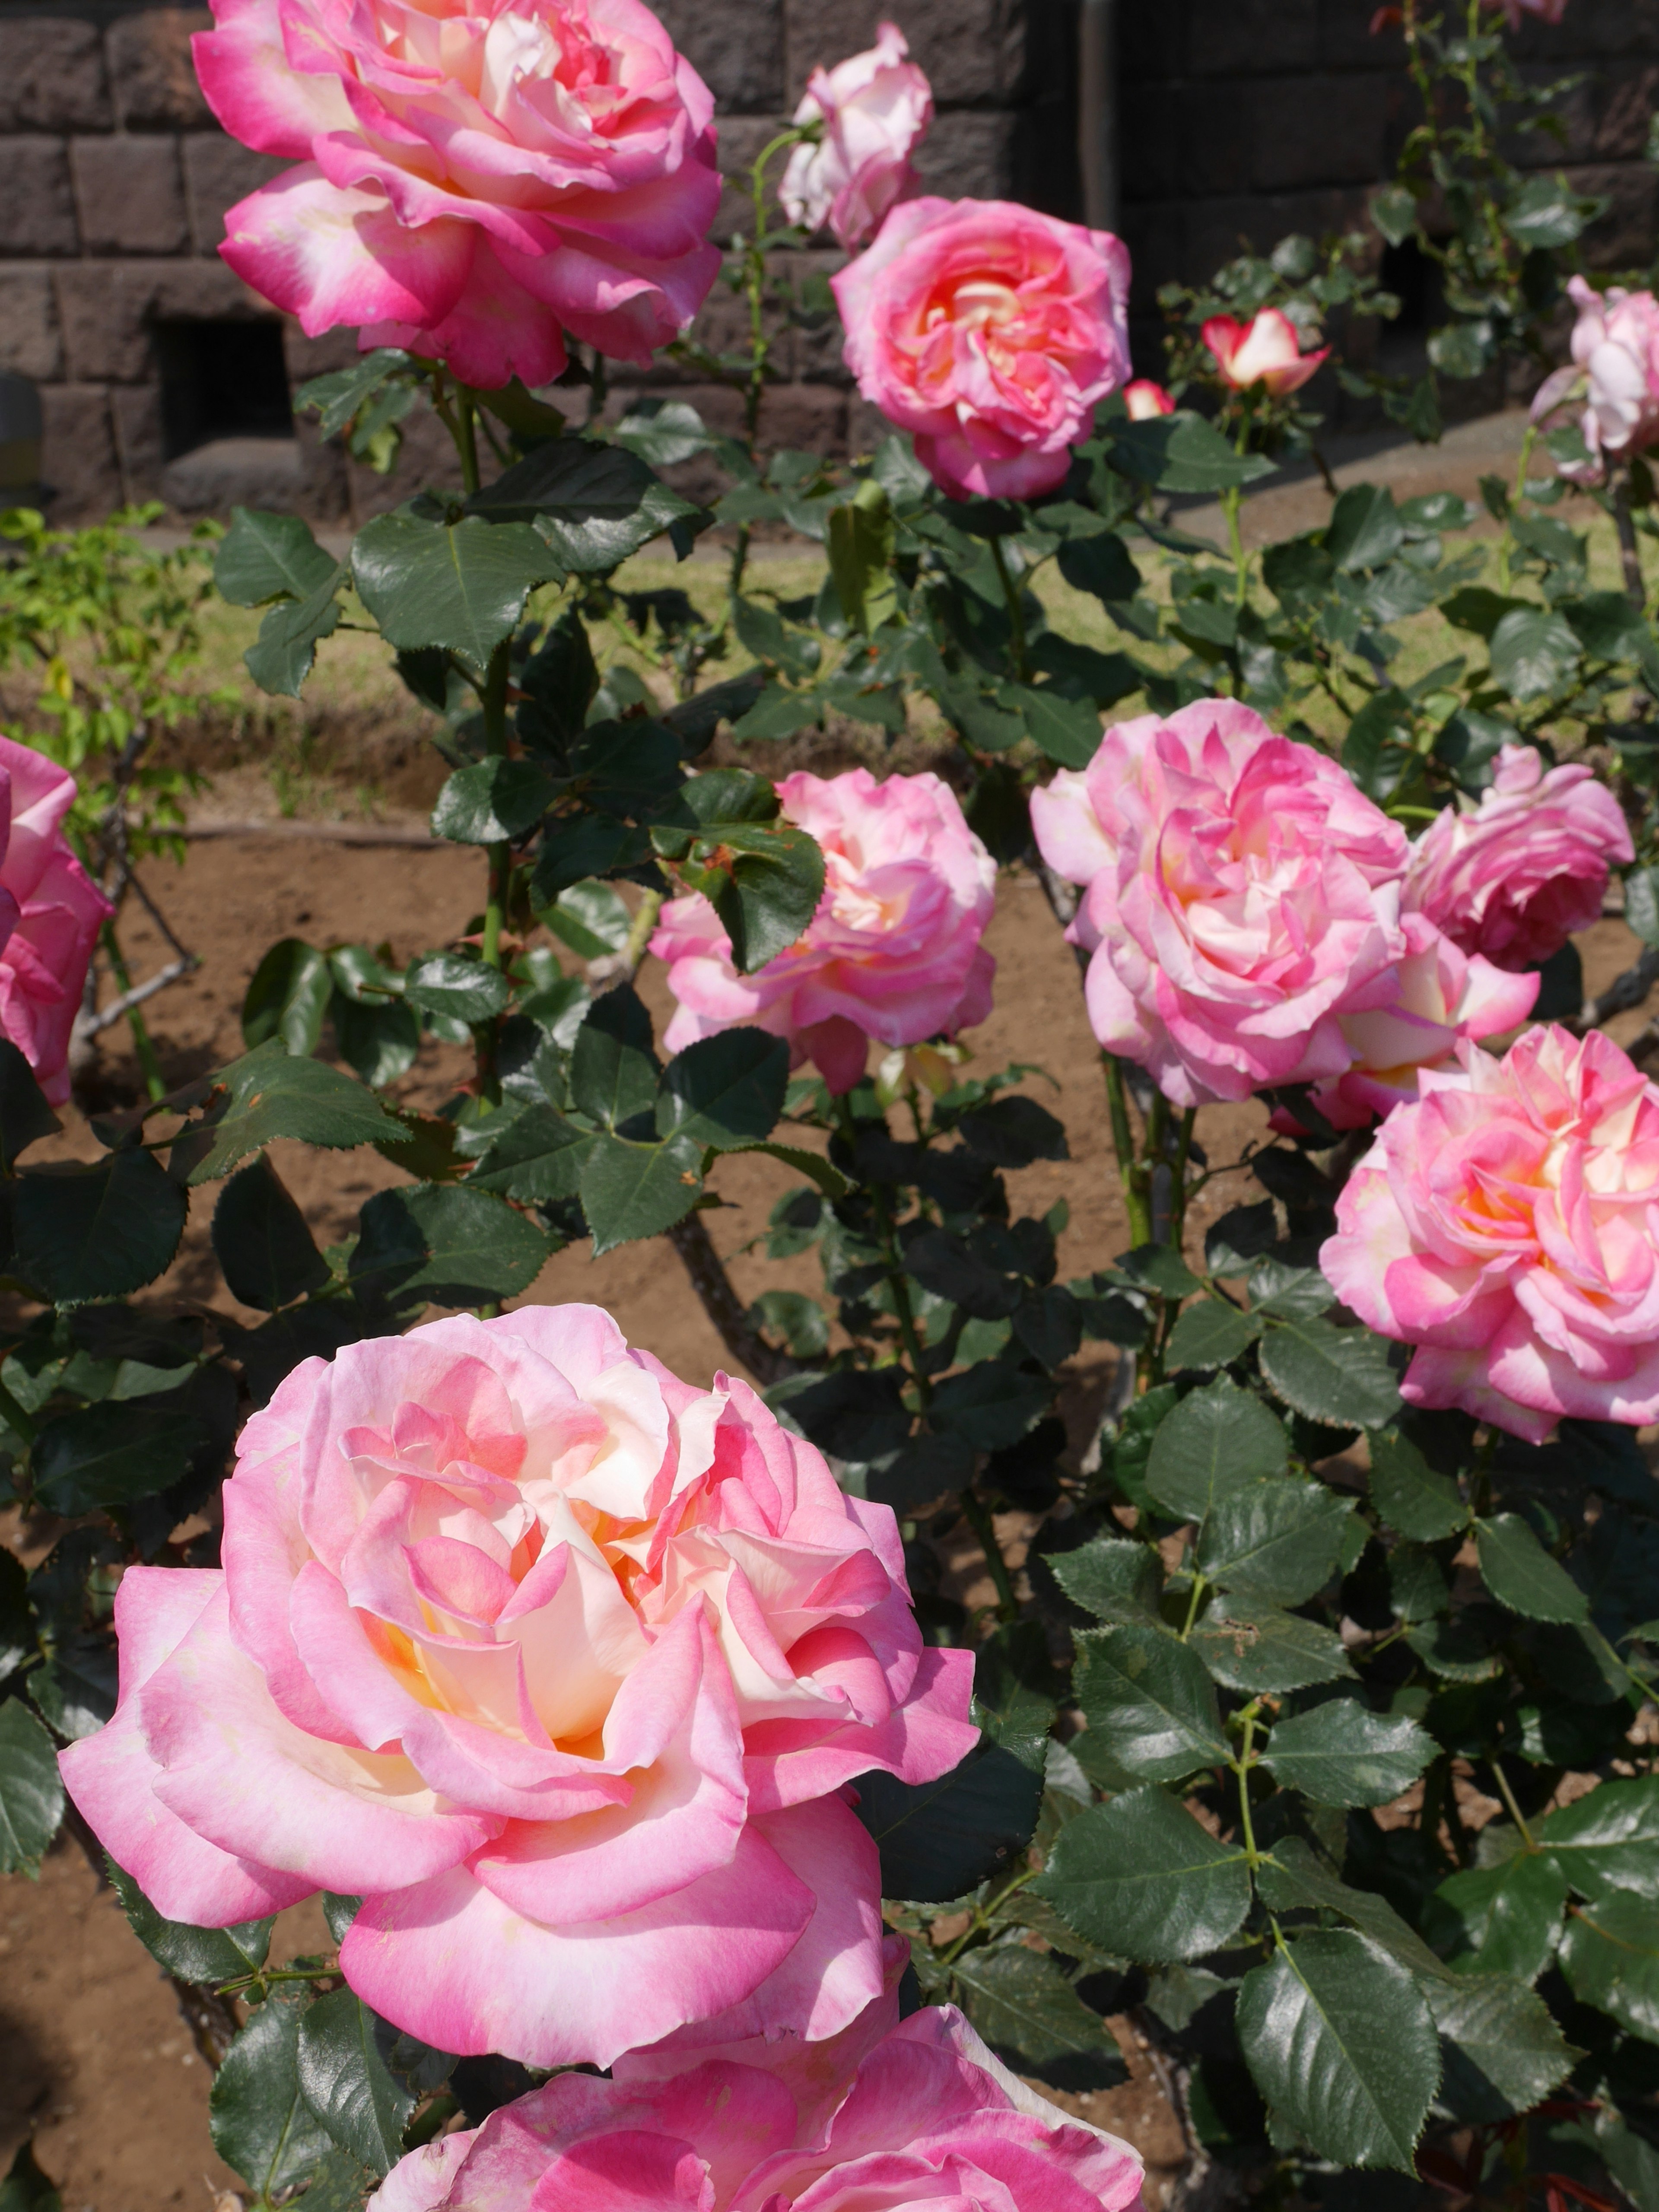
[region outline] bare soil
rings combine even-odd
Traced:
[[[236,2180],[210,2154],[205,2106],[210,2076],[166,1982],[129,1932],[114,1898],[70,1837],[49,1856],[39,1883],[0,1881],[0,2171],[31,2131],[41,2166],[60,2185],[66,2212],[203,2212]],[[152,1003],[153,1024],[166,1075],[180,1083],[240,1051],[239,1007],[253,966],[271,941],[293,933],[319,944],[387,940],[398,963],[461,932],[479,898],[477,857],[459,849],[356,849],[289,840],[236,837],[192,845],[185,867],[149,871],[176,930],[203,957],[200,971]],[[1040,1063],[1057,1087],[1030,1080],[1066,1122],[1073,1158],[1011,1177],[1016,1206],[1041,1215],[1064,1195],[1072,1211],[1060,1254],[1062,1277],[1102,1265],[1127,1244],[1096,1058],[1072,959],[1031,878],[1005,877],[989,942],[999,963],[995,1013],[971,1041],[981,1072],[1018,1060]],[[527,1297],[535,1303],[591,1300],[608,1306],[629,1335],[689,1379],[703,1382],[725,1362],[721,1347],[666,1243],[656,1239],[593,1261],[576,1249],[552,1259]],[[741,1158],[723,1163],[715,1179],[726,1206],[709,1218],[712,1234],[746,1298],[768,1287],[817,1287],[815,1257],[780,1266],[744,1250],[790,1177],[777,1163]],[[1135,2078],[1120,2091],[1056,2100],[1134,2141],[1151,2167],[1148,2205],[1159,2205],[1181,2150],[1175,2122],[1127,2022],[1116,2024]],[[325,1153],[279,1146],[279,1165],[321,1243],[340,1238],[370,1192],[405,1178],[374,1152]],[[200,1299],[248,1321],[226,1297],[207,1243],[215,1191],[195,1193],[185,1243],[161,1296]],[[1109,1382],[1109,1354],[1085,1346],[1066,1399],[1075,1446],[1084,1445]],[[1262,1125],[1253,1105],[1206,1112],[1199,1130],[1212,1164],[1222,1167]],[[1606,921],[1583,943],[1590,988],[1603,987],[1639,949],[1620,921]],[[434,1108],[461,1072],[459,1054],[431,1048],[402,1087],[409,1101]],[[100,1107],[137,1097],[136,1066],[111,1041],[92,1087]],[[1256,1188],[1242,1172],[1220,1175],[1195,1201],[1194,1234]],[[51,1547],[62,1524],[9,1517],[0,1532],[32,1565]],[[135,973],[147,974],[165,957],[160,939],[135,910],[126,933]],[[972,1605],[992,1596],[978,1554],[963,1547],[951,1559],[956,1588]],[[302,1906],[277,1929],[276,1954],[327,1947]],[[56,1146],[64,1157],[92,1157],[97,1147],[82,1117],[70,1110]],[[640,987],[660,1022],[667,1011],[660,970],[647,966]],[[1622,1037],[1642,1024],[1639,1012],[1613,1025]]]

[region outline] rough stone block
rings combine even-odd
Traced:
[[[0,197],[0,253],[8,256],[73,255],[78,252],[79,242],[67,149],[62,138],[20,135],[5,140],[6,186]]]
[[[1187,36],[1187,64],[1194,76],[1230,78],[1310,70],[1316,63],[1319,33],[1317,0],[1191,0]]]
[[[1354,68],[1399,74],[1406,67],[1406,46],[1399,24],[1385,24],[1372,33],[1373,9],[1353,5],[1353,0],[1319,0],[1318,58],[1322,67]]]
[[[133,501],[154,500],[162,495],[161,486],[165,453],[160,388],[155,384],[112,387],[108,396],[123,482],[124,498]]]
[[[1125,102],[1121,112],[1121,153],[1120,169],[1126,197],[1156,198],[1179,197],[1202,198],[1249,191],[1253,179],[1254,104],[1248,90],[1200,82],[1176,88],[1150,88]]]
[[[167,461],[159,472],[155,495],[185,518],[208,514],[227,517],[235,505],[301,514],[314,523],[339,523],[348,519],[349,498],[343,456],[335,448],[319,447],[313,435],[283,438],[228,437],[210,441]]]
[[[84,248],[94,253],[173,254],[187,249],[189,236],[178,143],[172,137],[118,135],[72,141],[72,160]]]
[[[915,165],[925,191],[952,199],[967,197],[1000,198],[1012,195],[1012,155],[1015,118],[1007,112],[956,111],[937,115],[930,134],[919,150]]]
[[[1164,0],[1164,5],[1121,8],[1116,11],[1117,64],[1125,94],[1133,97],[1136,89],[1146,83],[1170,81],[1187,75],[1185,33],[1188,10],[1185,0]]]
[[[283,318],[283,340],[285,361],[290,383],[296,386],[312,379],[353,366],[361,355],[356,331],[346,326],[328,331],[313,338],[307,337],[295,318]]]
[[[1287,234],[1297,233],[1314,238],[1353,227],[1361,220],[1368,194],[1362,190],[1330,190],[1192,202],[1186,210],[1181,267],[1158,272],[1157,283],[1173,276],[1192,284],[1205,283],[1224,263],[1244,252],[1265,252]]]
[[[658,0],[656,9],[677,44],[708,84],[721,113],[765,111],[780,107],[784,99],[784,0]]]
[[[93,23],[29,16],[0,23],[0,132],[108,129],[112,119],[100,33]]]
[[[49,511],[54,523],[72,522],[104,516],[123,503],[123,485],[111,424],[107,396],[101,385],[48,385],[42,389],[43,428],[42,471],[47,486],[56,494]]]
[[[58,380],[63,374],[63,351],[49,270],[40,266],[0,265],[0,369],[18,373],[40,382]]]
[[[269,317],[271,310],[221,262],[184,258],[153,264],[80,262],[56,271],[59,316],[72,376],[127,384],[147,380],[152,374],[150,327],[157,320],[210,320]]]
[[[136,130],[204,129],[211,126],[214,120],[199,89],[191,57],[190,36],[212,26],[207,9],[157,8],[117,18],[107,32],[106,58],[118,119],[125,129]]]
[[[1261,191],[1274,191],[1340,184],[1373,184],[1386,174],[1390,103],[1386,82],[1370,76],[1290,77],[1250,88],[1255,142],[1255,183]]]
[[[930,77],[936,101],[942,106],[994,103],[1012,99],[1019,82],[1024,58],[1024,11],[1016,0],[912,0],[900,13],[913,57]],[[827,10],[819,0],[787,0],[789,104],[798,99],[814,65],[829,65],[872,44],[878,22],[893,12],[890,0],[846,0],[840,8]]]
[[[1624,269],[1647,262],[1652,255],[1656,222],[1659,217],[1659,175],[1645,165],[1569,168],[1565,173],[1579,191],[1604,198],[1608,203],[1606,213],[1583,234],[1586,257],[1595,267]]]
[[[197,253],[215,254],[225,234],[224,218],[227,210],[264,185],[288,165],[279,158],[256,153],[222,134],[205,134],[188,136],[181,143],[191,232]]]

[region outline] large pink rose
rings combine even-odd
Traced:
[[[897,1528],[890,1510],[842,1497],[819,1453],[787,1432],[742,1382],[696,1391],[624,1341],[603,1310],[574,1305],[446,1320],[301,1364],[247,1425],[224,1500],[223,1572],[130,1569],[116,1597],[122,1674],[115,1719],[62,1754],[66,1784],[100,1838],[168,1917],[212,1926],[265,1912],[319,1887],[364,1897],[340,1961],[351,1986],[399,2027],[460,2054],[499,2051],[540,2066],[595,2063],[718,2017],[728,2035],[835,2035],[882,1987],[875,1846],[840,1793],[872,1767],[920,1780],[947,1771],[969,1749],[970,1654],[925,1650],[908,1609]]]
[[[831,280],[847,333],[845,356],[863,394],[898,428],[914,434],[917,456],[946,492],[957,496],[1031,498],[1058,486],[1068,472],[1071,447],[1088,433],[1094,405],[1124,383],[1130,372],[1127,325],[1130,259],[1121,240],[1007,203],[922,198],[894,209],[870,249]]]
[[[301,163],[229,210],[222,254],[240,276],[316,334],[340,324],[361,325],[360,346],[394,345],[447,361],[459,379],[478,386],[547,383],[566,365],[565,332],[641,367],[690,321],[714,282],[720,255],[704,238],[720,198],[708,91],[641,0],[433,0],[419,7],[392,0],[214,0],[215,27],[192,42],[204,95],[225,128],[251,148]]]
[[[1639,1425],[1659,1419],[1659,1092],[1602,1032],[1576,1040],[1560,1027],[1534,1028],[1499,1061],[1470,1043],[1460,1048],[1461,1070],[1424,1073],[1421,1102],[1394,1111],[1338,1201],[1339,1233],[1322,1248],[1321,1267],[1344,1301],[1376,1330],[1418,1347],[1401,1388],[1410,1403],[1456,1407],[1535,1443],[1547,1440],[1563,1415]]]
[[[927,134],[933,114],[930,83],[922,70],[908,58],[908,45],[895,24],[882,22],[874,48],[849,58],[829,70],[815,70],[793,120],[798,125],[822,124],[822,137],[793,149],[780,187],[779,198],[790,220],[815,231],[828,223],[841,246],[850,252],[865,242],[915,180],[910,157]]]
[[[443,2137],[402,2159],[369,2204],[377,2212],[1140,2212],[1143,2164],[1132,2147],[1044,2101],[1003,2067],[955,2008],[929,2008],[899,2023],[890,1997],[873,2005],[830,2097],[799,2096],[800,2083],[744,2054],[702,2054],[702,2063],[665,2078],[639,2078],[625,2064],[612,2081],[568,2074],[491,2114],[477,2130]]]
[[[1514,973],[1538,967],[1563,948],[1571,934],[1598,919],[1612,864],[1628,864],[1634,856],[1630,831],[1617,800],[1582,763],[1546,770],[1541,755],[1533,747],[1505,745],[1494,779],[1474,811],[1443,811],[1413,846],[1402,901],[1405,908],[1423,912],[1461,947]]]
[[[1256,1090],[1341,1077],[1354,1060],[1341,1017],[1395,1003],[1404,939],[1398,924],[1399,884],[1408,851],[1403,833],[1364,798],[1340,766],[1312,748],[1279,736],[1249,708],[1227,699],[1196,702],[1165,720],[1150,714],[1110,728],[1086,770],[1061,772],[1030,800],[1036,842],[1050,868],[1088,890],[1068,936],[1092,951],[1085,995],[1095,1036],[1110,1051],[1146,1066],[1169,1099],[1184,1107],[1245,1097]]]
[[[799,942],[750,975],[737,973],[725,928],[702,896],[678,897],[665,909],[651,949],[669,964],[668,986],[679,1004],[664,1039],[671,1053],[732,1025],[751,1024],[789,1039],[795,1065],[810,1056],[836,1094],[852,1090],[865,1073],[869,1040],[901,1047],[976,1024],[989,1013],[994,961],[981,942],[994,907],[995,864],[965,821],[953,792],[931,773],[876,779],[861,768],[827,780],[799,771],[777,785],[784,815],[812,835],[825,855],[826,887],[817,914]]]
[[[1561,465],[1561,473],[1585,484],[1601,482],[1609,459],[1616,461],[1659,445],[1659,302],[1650,289],[1633,293],[1616,286],[1599,295],[1583,276],[1573,276],[1567,288],[1578,313],[1571,340],[1571,363],[1548,376],[1534,399],[1532,415],[1540,424],[1564,418],[1572,402],[1583,403],[1580,427],[1589,459]]]
[[[1344,1130],[1364,1127],[1399,1104],[1416,1100],[1423,1073],[1452,1063],[1463,1041],[1478,1042],[1516,1028],[1530,1015],[1542,981],[1535,973],[1507,974],[1478,955],[1467,956],[1420,913],[1401,916],[1406,949],[1395,965],[1396,989],[1389,1002],[1337,1018],[1353,1058],[1347,1073],[1316,1088],[1310,1102],[1331,1127]],[[1292,1113],[1282,1109],[1271,1118],[1273,1127],[1292,1134],[1299,1127]]]
[[[74,802],[76,787],[72,777],[28,746],[0,737],[0,1030],[25,1054],[47,1099],[60,1105],[70,1096],[67,1062],[74,1019],[81,1006],[89,961],[100,932],[114,910],[87,874],[59,827]]]

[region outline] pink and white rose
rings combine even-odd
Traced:
[[[1564,419],[1575,405],[1581,405],[1580,427],[1589,459],[1558,465],[1562,474],[1582,483],[1599,483],[1608,464],[1659,445],[1659,302],[1650,289],[1633,293],[1617,286],[1598,294],[1583,276],[1574,276],[1566,288],[1578,313],[1571,340],[1571,362],[1547,377],[1532,403],[1532,419],[1543,426]]]
[[[493,0],[471,11],[455,0],[406,7],[396,0],[215,0],[215,28],[193,39],[197,68],[209,105],[230,134],[254,149],[299,163],[229,210],[222,254],[235,272],[315,335],[339,325],[359,325],[362,349],[389,344],[446,361],[460,380],[483,387],[549,382],[566,366],[566,333],[640,367],[687,326],[714,283],[720,254],[705,238],[720,198],[709,92],[642,0]]]
[[[0,1031],[23,1053],[49,1102],[64,1104],[70,1097],[68,1057],[75,1018],[80,1010],[89,963],[100,932],[114,910],[77,860],[60,827],[76,798],[75,779],[27,745],[0,737]]]
[[[1659,1092],[1604,1032],[1577,1040],[1556,1025],[1530,1030],[1499,1061],[1469,1042],[1459,1048],[1460,1069],[1424,1072],[1419,1102],[1391,1113],[1337,1203],[1338,1233],[1322,1248],[1321,1266],[1341,1299],[1375,1330],[1417,1347],[1401,1387],[1407,1401],[1425,1407],[1456,1407],[1532,1442],[1547,1441],[1564,1416],[1643,1425],[1659,1419]]]
[[[612,2081],[568,2074],[491,2114],[478,2129],[444,2137],[405,2156],[369,2203],[375,2212],[615,2212],[623,2203],[640,2212],[1141,2212],[1142,2160],[1130,2146],[1041,2099],[995,2059],[956,2008],[927,2008],[900,2023],[890,1997],[871,2008],[886,2031],[865,2051],[853,2050],[830,2099],[797,2101],[798,2083],[758,2063],[717,2053],[668,2078],[638,2078],[624,2065]]]
[[[897,428],[913,434],[918,458],[946,492],[956,497],[1035,498],[1066,478],[1073,445],[1089,432],[1093,407],[1128,378],[1128,255],[1121,240],[1008,203],[921,198],[894,209],[870,249],[831,280],[847,333],[845,357],[863,395]]]
[[[821,124],[822,137],[793,149],[779,188],[780,201],[791,221],[815,232],[827,224],[843,249],[852,252],[872,235],[892,206],[915,185],[911,157],[930,128],[933,110],[931,87],[924,71],[908,59],[908,45],[896,26],[884,21],[878,27],[876,46],[828,70],[815,69],[793,119],[797,125]]]
[[[1127,415],[1132,421],[1154,419],[1176,412],[1176,401],[1167,390],[1153,380],[1137,378],[1123,386],[1123,398]]]
[[[1280,310],[1266,307],[1243,325],[1231,317],[1214,317],[1202,325],[1201,337],[1212,355],[1223,380],[1233,389],[1246,390],[1260,383],[1274,398],[1290,394],[1309,381],[1328,356],[1329,347],[1303,353],[1297,326]]]
[[[1413,845],[1403,897],[1404,907],[1425,914],[1460,947],[1513,973],[1536,968],[1562,949],[1571,935],[1598,919],[1612,865],[1628,865],[1635,856],[1630,831],[1619,802],[1584,763],[1571,763],[1547,769],[1541,755],[1530,746],[1504,745],[1492,783],[1473,810],[1444,809]]]
[[[817,911],[799,941],[751,975],[737,972],[726,930],[706,898],[683,895],[665,907],[650,949],[669,965],[668,985],[678,1005],[664,1038],[669,1053],[733,1025],[754,1025],[790,1040],[793,1065],[811,1058],[834,1094],[851,1091],[865,1074],[869,1041],[902,1048],[977,1024],[989,1014],[995,962],[981,942],[994,912],[996,866],[949,787],[929,772],[878,780],[862,768],[826,780],[799,771],[777,785],[783,817],[810,832],[823,852],[827,884]]]
[[[622,2051],[713,2021],[724,2037],[833,2037],[878,1995],[883,1984],[877,1852],[842,1793],[872,1767],[916,1780],[945,1773],[970,1748],[971,1655],[925,1649],[909,1612],[897,1526],[890,1510],[843,1497],[817,1450],[789,1433],[741,1381],[694,1390],[623,1338],[597,1307],[527,1308],[488,1322],[461,1316],[301,1364],[246,1427],[225,1498],[222,1571],[130,1568],[116,1596],[121,1688],[114,1720],[61,1755],[67,1788],[100,1840],[167,1917],[214,1926],[271,1911],[319,1888],[364,1898],[340,1954],[349,1984],[398,2027],[459,2054],[500,2051],[535,2065],[608,2064]]]
[[[1060,772],[1030,799],[1036,842],[1050,868],[1087,890],[1067,937],[1091,951],[1085,995],[1095,1036],[1109,1051],[1145,1066],[1167,1097],[1182,1107],[1245,1097],[1256,1090],[1340,1078],[1354,1059],[1342,1018],[1395,1004],[1400,987],[1395,966],[1406,948],[1397,911],[1407,849],[1405,836],[1323,753],[1278,735],[1249,707],[1221,698],[1197,702],[1164,720],[1153,714],[1110,728],[1086,770]]]

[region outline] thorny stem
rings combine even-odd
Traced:
[[[1616,471],[1613,489],[1613,507],[1626,593],[1638,612],[1645,609],[1646,592],[1630,499],[1631,471],[1627,466]]]
[[[755,462],[771,342],[765,327],[765,301],[768,274],[763,241],[766,234],[765,172],[774,155],[799,143],[805,134],[793,126],[778,134],[763,147],[750,167],[751,233],[744,258],[744,282],[750,316],[750,349],[748,378],[744,389],[744,447],[750,460]],[[728,586],[728,621],[742,591],[750,541],[749,524],[740,523],[732,552]]]
[[[1152,1242],[1151,1223],[1140,1164],[1137,1159],[1121,1063],[1109,1052],[1102,1049],[1101,1055],[1114,1146],[1133,1246],[1138,1247]]]
[[[132,995],[134,989],[131,973],[112,920],[104,923],[100,935],[105,955],[121,994],[130,999],[126,1017],[148,1095],[156,1103],[166,1097],[167,1089],[147,1025]]]
[[[969,1926],[940,1954],[939,1965],[945,1966],[951,1965],[973,1939],[987,1927],[997,1909],[1020,1889],[1036,1878],[1038,1869],[1029,1866],[1021,1869],[992,1899],[973,1907]]]
[[[1002,1619],[1011,1620],[1018,1614],[1018,1605],[1007,1565],[1001,1552],[991,1512],[970,1486],[959,1493],[964,1516],[981,1545],[999,1597],[999,1613]]]
[[[1181,1640],[1184,1642],[1188,1639],[1194,1626],[1203,1596],[1208,1586],[1205,1577],[1194,1569],[1193,1578],[1193,1585],[1187,1615],[1180,1633]]]
[[[1521,1812],[1507,1778],[1503,1771],[1500,1757],[1494,1753],[1488,1763],[1498,1785],[1498,1790],[1522,1838],[1525,1849],[1529,1852],[1536,1850],[1535,1840],[1526,1820]]]
[[[1242,536],[1241,516],[1243,493],[1241,486],[1231,486],[1223,492],[1222,503],[1227,524],[1230,549],[1236,572],[1236,605],[1241,610],[1247,605],[1249,584],[1249,562]]]
[[[1529,424],[1522,441],[1510,510],[1505,515],[1504,530],[1499,542],[1498,561],[1499,591],[1507,594],[1510,589],[1514,514],[1524,494],[1531,453],[1537,434],[1535,427]]]
[[[1188,1197],[1186,1179],[1195,1124],[1196,1109],[1188,1109],[1182,1114],[1172,1174],[1171,1224],[1171,1243],[1178,1253],[1183,1250],[1186,1213]]]
[[[1001,586],[1010,620],[1012,655],[1015,679],[1022,684],[1028,680],[1029,672],[1024,615],[1017,584],[1009,569],[1000,538],[993,537],[990,541],[993,556]]]
[[[1241,1826],[1248,1862],[1252,1869],[1260,1863],[1261,1856],[1255,1844],[1249,1793],[1249,1776],[1259,1703],[1254,1700],[1239,1716],[1243,1729],[1243,1740],[1239,1756],[1231,1762],[1238,1780]]]

